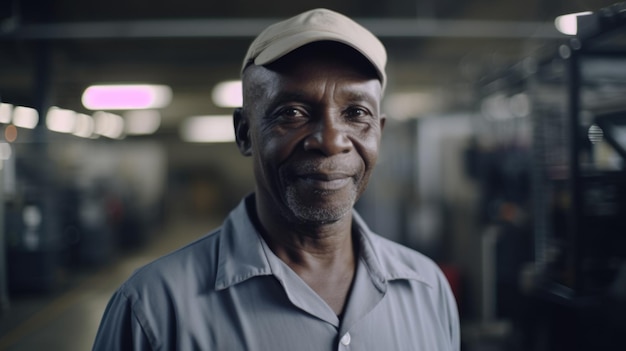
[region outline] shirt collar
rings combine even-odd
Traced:
[[[221,290],[244,281],[255,276],[266,275],[271,275],[272,271],[267,257],[263,249],[262,238],[253,223],[246,204],[254,201],[254,195],[249,195],[231,212],[223,224],[221,229],[219,242],[218,263],[215,285],[216,290]]]
[[[376,287],[383,290],[389,280],[414,280],[419,281],[433,287],[433,283],[420,271],[420,267],[415,261],[411,259],[415,255],[408,255],[409,249],[392,242],[372,232],[364,221],[356,211],[353,211],[353,229],[356,238],[360,239],[360,259],[364,264],[368,270]]]
[[[216,290],[222,290],[256,276],[281,274],[273,271],[272,267],[277,267],[277,261],[270,264],[270,260],[280,260],[274,255],[268,254],[265,249],[266,245],[252,221],[249,211],[255,207],[247,205],[254,202],[254,193],[243,199],[240,203],[228,216],[221,229],[218,258],[219,256],[215,286]],[[382,292],[386,291],[386,285],[388,280],[405,279],[418,280],[431,285],[415,268],[410,262],[404,262],[389,252],[382,252],[380,241],[384,239],[371,232],[366,224],[356,211],[353,211],[353,232],[360,242],[360,260],[365,266],[376,288]]]

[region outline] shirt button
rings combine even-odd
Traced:
[[[345,346],[347,346],[349,345],[351,341],[351,337],[349,333],[347,333],[341,338],[340,342]]]

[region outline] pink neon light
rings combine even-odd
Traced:
[[[106,110],[117,109],[143,109],[161,106],[154,106],[162,103],[158,100],[163,94],[161,90],[153,86],[143,85],[111,85],[109,86],[93,86],[86,89],[83,95],[83,105],[90,109]]]

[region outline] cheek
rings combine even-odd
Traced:
[[[260,150],[262,150],[263,158],[272,162],[274,166],[278,166],[288,159],[293,152],[297,149],[301,139],[298,133],[290,132],[273,132],[267,134],[260,138]]]
[[[365,162],[366,170],[369,171],[374,167],[377,161],[379,152],[380,142],[380,133],[369,133],[371,134],[364,135],[356,140],[356,144],[355,145],[364,161]]]

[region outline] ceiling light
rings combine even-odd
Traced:
[[[87,109],[94,110],[132,110],[137,109],[160,108],[167,106],[171,102],[172,96],[172,92],[170,87],[163,85],[144,85],[94,85],[87,88],[82,95],[82,103]]]
[[[78,137],[89,138],[93,136],[95,128],[95,123],[93,117],[88,115],[78,113],[80,114],[76,114],[75,123],[73,131],[73,134]]]
[[[212,92],[212,98],[215,105],[221,107],[238,107],[242,106],[242,85],[241,81],[237,80],[233,80],[231,81],[225,81],[220,83],[215,86]]]
[[[63,109],[56,107],[51,107],[48,111],[46,118],[46,125],[49,130],[62,133],[69,133],[73,132],[75,127],[76,121],[76,112],[71,110]]]
[[[519,93],[514,95],[509,98],[509,109],[515,117],[525,117],[529,115],[531,111],[531,103],[530,99],[526,93]]]
[[[18,106],[13,109],[13,124],[18,127],[29,129],[34,129],[37,125],[39,121],[39,116],[38,111],[34,109],[28,107]]]
[[[129,111],[124,114],[125,126],[125,131],[127,135],[147,135],[155,133],[161,125],[161,114],[156,110],[136,110],[134,111]]]
[[[124,127],[124,121],[121,116],[114,114],[106,112],[98,111],[93,116],[95,124],[94,132],[99,135],[114,139],[120,139],[123,137]]]
[[[4,103],[0,103],[0,123],[7,123],[7,124],[11,122],[11,116],[13,108],[14,107],[10,104]]]
[[[578,12],[580,13],[575,13],[559,16],[554,21],[556,29],[560,32],[567,35],[577,35],[577,17],[579,16],[592,14],[592,12]]]
[[[440,108],[441,102],[439,97],[432,93],[419,91],[407,91],[405,92],[398,92],[390,93],[385,100],[383,108],[389,117],[398,120],[405,120],[418,117],[435,111]]]
[[[183,121],[180,131],[181,137],[184,141],[191,142],[230,142],[235,141],[234,129],[232,116],[227,115],[219,116],[200,116],[190,117]]]
[[[485,98],[481,103],[481,111],[484,116],[491,119],[496,120],[508,120],[514,117],[514,116],[511,110],[511,106],[509,98],[503,93],[496,93],[492,95]]]

